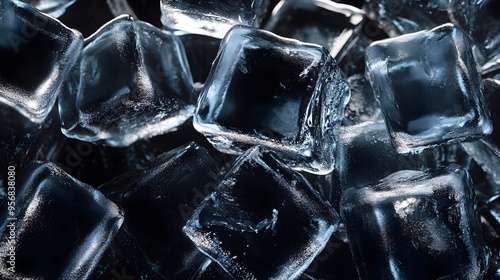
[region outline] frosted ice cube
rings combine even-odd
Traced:
[[[69,137],[87,141],[102,141],[112,146],[126,146],[140,139],[147,138],[175,130],[192,116],[196,102],[191,75],[183,47],[177,36],[126,16],[121,16],[102,27],[97,33],[86,39],[80,59],[72,70],[71,75],[61,90],[59,104],[63,133]]]
[[[489,251],[484,243],[471,181],[467,172],[460,166],[453,164],[439,169],[427,171],[399,171],[381,180],[375,185],[370,185],[360,188],[350,188],[342,194],[341,211],[347,230],[349,241],[357,267],[360,279],[481,279],[488,267]]]
[[[451,0],[428,0],[424,1],[416,0],[366,0],[365,9],[369,17],[377,21],[382,27],[391,37],[433,28],[439,25],[449,22],[447,9]]]
[[[0,7],[0,102],[9,105],[34,122],[42,122],[50,112],[55,102],[58,88],[67,76],[72,66],[77,60],[82,48],[83,38],[79,32],[68,28],[55,19],[44,14],[29,5],[19,1],[1,1]]]
[[[492,60],[496,60],[500,59],[500,2],[496,0],[451,0],[448,10],[452,22],[458,26],[464,29],[466,33],[472,37],[475,45],[479,50],[483,57],[478,57],[479,63],[482,64]]]
[[[60,17],[65,12],[67,8],[77,1],[78,0],[22,0],[22,2],[29,4],[37,9],[54,17]]]
[[[203,201],[186,224],[184,231],[200,250],[216,261],[236,279],[295,279],[305,270],[315,257],[323,248],[338,225],[338,216],[331,206],[327,204],[302,176],[277,160],[276,155],[260,147],[255,147],[248,151],[238,159],[214,192]]]
[[[2,208],[1,215],[2,225],[0,229],[2,236],[10,236],[10,231],[14,233],[14,244],[4,237],[0,242],[0,275],[2,279],[87,279],[89,275],[95,268],[99,260],[123,222],[123,211],[97,190],[70,177],[61,169],[51,163],[35,163],[23,170],[23,175],[18,177],[18,184],[15,196],[15,209],[12,214],[5,203]],[[5,261],[10,259],[9,254],[15,254],[15,273],[8,269],[10,265]]]
[[[212,1],[178,0],[161,0],[160,5],[162,15],[161,20],[164,26],[171,29],[181,30],[186,32],[205,35],[222,38],[231,27],[235,25],[243,25],[259,27],[265,15],[269,2],[268,0],[216,0]]]
[[[484,107],[483,87],[473,59],[469,42],[462,30],[450,24],[445,24],[429,31],[423,31],[375,42],[366,49],[366,74],[381,105],[392,140],[399,152],[413,152],[448,142],[479,138],[491,133],[492,127],[488,112]]]
[[[328,49],[333,57],[340,61],[345,55],[348,48],[357,40],[359,31],[362,23],[365,18],[363,11],[355,7],[343,4],[339,4],[328,0],[282,0],[276,7],[271,18],[265,26],[265,29],[284,37],[293,38],[305,42],[318,44]]]
[[[114,189],[106,194],[125,210],[126,215],[124,225],[130,235],[131,242],[136,242],[144,257],[158,275],[171,276],[175,275],[180,279],[187,279],[187,275],[198,268],[206,257],[200,253],[188,238],[183,234],[182,229],[188,219],[204,198],[214,190],[219,176],[219,171],[214,161],[205,149],[194,143],[189,143],[165,154],[156,159],[152,167],[140,171],[138,175],[132,174],[113,180]]]
[[[269,32],[242,26],[237,26],[230,30],[224,39],[207,81],[198,102],[193,125],[220,151],[233,154],[240,153],[254,145],[262,145],[279,152],[286,163],[297,169],[319,174],[328,174],[333,168],[338,130],[345,106],[349,99],[350,92],[345,77],[327,50],[317,45],[303,43],[277,36]]]

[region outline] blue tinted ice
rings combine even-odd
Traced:
[[[500,59],[500,2],[496,0],[451,0],[451,2],[448,10],[453,23],[464,29],[467,34],[470,35],[474,44],[478,49],[483,57],[477,57],[480,64],[488,63],[488,61]]]
[[[190,33],[201,34],[215,37],[222,38],[231,27],[235,25],[244,25],[248,26],[259,27],[265,15],[269,2],[268,0],[215,0],[209,1],[187,0],[160,0],[160,6],[162,14],[161,21],[165,27]]]
[[[57,17],[61,16],[65,12],[67,8],[77,1],[78,0],[21,0],[24,2],[31,5],[32,6],[39,10],[52,16],[57,18]]]
[[[375,42],[366,49],[366,74],[381,105],[392,140],[399,152],[417,151],[429,147],[449,142],[482,137],[492,132],[492,125],[484,105],[483,86],[475,65],[468,39],[460,29],[450,24],[446,24],[429,31],[423,31]]]
[[[363,11],[357,8],[348,5],[340,4],[327,0],[282,0],[276,7],[270,20],[265,26],[265,29],[284,37],[293,38],[305,42],[318,44],[329,50],[331,55],[338,60],[341,60],[350,46],[357,40],[359,30],[365,17]]]
[[[126,16],[122,16],[108,23],[92,36],[86,39],[80,60],[72,70],[70,77],[62,88],[59,103],[63,133],[69,137],[87,141],[96,141],[101,140],[112,146],[126,146],[140,139],[147,138],[175,130],[193,115],[196,99],[193,88],[193,84],[188,64],[181,42],[175,35]]]
[[[489,250],[485,246],[475,203],[471,180],[468,174],[462,167],[453,164],[446,167],[425,172],[406,170],[397,172],[383,179],[374,185],[349,189],[342,195],[341,210],[347,230],[349,240],[360,278],[369,279],[481,279],[488,267]]]
[[[285,162],[294,168],[325,175],[334,168],[334,155],[340,122],[350,93],[345,77],[327,50],[317,45],[303,43],[277,36],[269,32],[242,26],[237,26],[230,30],[224,39],[207,81],[199,99],[194,119],[194,125],[218,150],[228,153],[241,153],[254,145],[263,145],[279,152]]]
[[[7,204],[3,205],[0,212],[2,223],[0,230],[1,236],[8,236],[13,229],[16,244],[9,243],[8,239],[4,238],[0,241],[0,278],[5,279],[87,279],[96,267],[99,260],[123,222],[123,211],[97,190],[70,177],[61,169],[51,163],[35,163],[23,171],[24,175],[18,177],[18,183],[15,196],[16,200],[14,217],[8,211]],[[11,258],[6,254],[15,254],[15,273],[9,270],[7,261]],[[17,218],[15,221],[6,218]],[[15,228],[11,227],[14,222]]]
[[[326,244],[338,223],[338,216],[331,206],[323,200],[320,196],[303,177],[279,161],[274,154],[259,147],[251,149],[239,158],[212,194],[206,198],[196,210],[185,226],[184,231],[199,249],[216,261],[236,279],[296,279],[307,267]]]
[[[1,1],[0,7],[0,102],[9,105],[34,122],[40,122],[44,120],[52,108],[56,99],[57,89],[67,76],[70,69],[78,58],[82,47],[83,37],[79,32],[68,28],[53,18],[41,13],[27,4],[17,1]]]
[[[127,176],[115,179],[113,183],[117,188],[107,195],[123,208],[126,214],[124,226],[148,262],[156,273],[176,279],[187,279],[187,275],[194,273],[198,266],[202,264],[206,257],[200,253],[188,238],[183,234],[182,229],[188,219],[204,198],[212,192],[216,185],[219,175],[219,171],[214,161],[205,149],[194,143],[189,143],[157,158],[153,166],[145,169],[136,176]]]
[[[396,36],[419,31],[427,29],[431,29],[439,25],[449,22],[447,10],[450,0],[427,0],[423,1],[419,0],[367,0],[364,7],[369,17],[377,21],[386,32],[391,36]]]

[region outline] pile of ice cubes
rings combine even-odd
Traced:
[[[307,0],[164,0],[144,1],[122,0],[0,0],[0,168],[0,279],[473,279],[500,279],[500,3],[495,0],[376,0],[354,1]]]

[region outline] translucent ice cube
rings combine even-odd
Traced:
[[[183,234],[182,229],[188,219],[204,198],[212,192],[216,185],[219,175],[219,171],[214,161],[205,149],[194,143],[190,143],[157,158],[152,167],[145,169],[135,176],[127,176],[113,180],[113,185],[119,187],[106,195],[112,199],[124,209],[126,214],[124,225],[131,236],[132,242],[136,242],[140,250],[155,272],[161,275],[183,279],[195,269],[205,260],[205,256],[199,252],[189,239]]]
[[[0,229],[2,236],[14,236],[13,240],[3,238],[0,242],[0,275],[2,279],[87,279],[122,224],[123,218],[123,213],[121,209],[102,195],[99,191],[70,177],[61,169],[51,163],[36,163],[22,170],[24,175],[18,177],[18,184],[15,193],[15,210],[11,211],[5,203],[2,207],[1,214],[2,225]],[[8,254],[15,254],[15,273],[8,269],[12,266],[7,262],[10,258]]]
[[[50,15],[57,18],[61,16],[66,11],[67,7],[71,6],[77,0],[21,0],[26,3],[27,3],[41,11]]]
[[[480,65],[491,60],[495,60],[500,59],[500,2],[496,0],[451,0],[451,1],[448,11],[452,22],[465,30],[465,32],[471,36],[475,45],[479,50],[483,57],[478,58]]]
[[[282,0],[276,7],[271,18],[264,28],[283,37],[293,38],[305,42],[318,44],[329,50],[331,55],[339,61],[343,58],[348,48],[357,40],[358,32],[365,17],[363,11],[357,8],[344,4],[340,4],[327,0]]]
[[[242,26],[237,26],[230,30],[224,39],[213,67],[198,102],[193,125],[220,151],[228,153],[240,153],[252,146],[259,144],[280,152],[285,162],[294,168],[325,175],[334,168],[334,154],[339,126],[350,92],[345,77],[327,50],[317,45],[303,43],[277,36],[269,32]]]
[[[60,94],[59,103],[63,133],[69,137],[87,141],[95,141],[102,140],[113,146],[126,146],[141,138],[147,138],[175,130],[193,115],[195,98],[193,84],[187,60],[182,45],[177,36],[126,16],[121,16],[102,27],[97,33],[86,39],[81,58],[71,72],[71,76],[64,85]]]
[[[397,172],[381,180],[375,185],[370,185],[360,188],[353,188],[346,190],[342,197],[341,212],[345,222],[349,240],[360,278],[365,279],[481,279],[488,266],[489,251],[484,243],[469,175],[462,167],[453,164],[442,168],[423,172],[406,170]]]
[[[385,125],[383,121],[373,123],[367,122],[352,126],[341,128],[340,139],[337,158],[339,167],[334,172],[338,172],[342,189],[354,187],[361,187],[379,180],[395,172],[400,170],[421,168],[425,166],[426,160],[425,156],[421,154],[399,154],[392,144]]]
[[[214,192],[203,201],[186,224],[184,231],[199,249],[216,261],[237,279],[296,279],[308,266],[325,245],[338,224],[338,216],[331,206],[323,201],[319,195],[302,176],[277,160],[276,155],[259,147],[251,149],[239,158]]]
[[[164,26],[168,28],[185,31],[185,32],[205,35],[222,38],[231,27],[235,25],[243,25],[259,27],[262,20],[266,12],[269,0],[218,0],[206,1],[184,0],[161,0],[160,4],[162,15],[161,20]]]
[[[53,107],[56,97],[57,89],[67,76],[69,71],[78,58],[83,44],[83,38],[81,34],[74,30],[68,28],[55,19],[44,14],[27,4],[17,1],[1,1],[0,7],[0,102],[9,105],[34,122],[40,122],[44,120]]]
[[[424,1],[418,0],[366,0],[365,9],[369,17],[377,21],[390,36],[396,36],[419,31],[427,29],[431,29],[439,25],[449,22],[447,10],[450,0],[428,0]]]
[[[450,24],[445,24],[429,31],[423,31],[375,42],[366,49],[367,76],[380,103],[394,144],[399,152],[417,151],[432,146],[449,142],[482,137],[491,133],[492,127],[488,112],[484,106],[483,87],[473,59],[469,42],[462,30]]]

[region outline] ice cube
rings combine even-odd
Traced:
[[[34,122],[42,122],[47,116],[55,103],[57,90],[68,74],[72,66],[77,60],[82,48],[83,38],[79,32],[68,28],[55,19],[44,14],[27,4],[19,1],[1,1],[0,6],[0,62],[0,102],[9,105]]]
[[[54,17],[60,17],[66,10],[71,5],[77,1],[75,0],[22,0],[22,2],[29,4],[37,9]]]
[[[481,279],[488,267],[488,258],[490,253],[484,243],[470,178],[467,172],[461,166],[453,164],[438,169],[423,171],[406,170],[397,172],[381,180],[376,184],[358,188],[350,188],[343,193],[341,204],[341,213],[346,225],[349,240],[360,278],[367,279]]]
[[[327,204],[303,177],[279,161],[274,153],[268,151],[261,147],[256,147],[249,150],[238,159],[214,192],[203,201],[186,224],[184,231],[200,250],[216,261],[236,279],[295,279],[305,270],[315,257],[325,246],[338,224],[338,216],[331,206]]]
[[[333,57],[340,61],[345,55],[349,47],[357,40],[359,31],[365,17],[363,11],[355,7],[343,4],[339,4],[328,0],[282,0],[276,7],[271,18],[265,26],[265,29],[284,37],[293,38],[305,42],[318,44],[328,49]]]
[[[303,43],[277,36],[269,32],[243,26],[237,26],[230,30],[224,39],[207,81],[198,101],[193,124],[219,151],[235,154],[240,153],[255,145],[262,145],[279,152],[283,160],[293,168],[319,174],[328,174],[333,168],[338,130],[345,106],[349,99],[350,93],[345,77],[327,50],[317,45]]]
[[[190,33],[212,36],[218,38],[222,38],[231,27],[235,25],[243,25],[259,27],[265,15],[270,0],[222,0],[206,1],[184,0],[161,0],[160,5],[162,15],[161,21],[165,27]]]
[[[361,187],[375,182],[399,170],[412,169],[418,169],[426,166],[427,158],[422,154],[399,154],[392,144],[385,124],[382,120],[377,122],[367,122],[352,126],[346,127],[341,127],[340,140],[338,147],[338,167],[334,172],[339,174],[341,188],[345,190],[352,187]]]
[[[8,208],[5,202],[2,207],[1,214],[2,225],[0,229],[2,236],[12,236],[11,240],[3,237],[0,243],[0,275],[2,279],[87,279],[123,222],[123,211],[117,206],[106,198],[97,190],[70,177],[61,169],[51,163],[35,163],[23,170],[23,175],[17,177],[17,188],[13,197],[7,200],[15,202],[15,209]],[[14,273],[10,268],[13,264],[8,262],[14,254]]]
[[[152,267],[154,271],[160,275],[180,277],[195,271],[189,271],[190,266],[196,268],[207,258],[200,253],[188,238],[183,234],[182,229],[188,219],[204,198],[214,190],[219,176],[219,171],[214,161],[205,149],[194,143],[189,143],[165,154],[156,159],[152,167],[140,171],[137,176],[127,176],[113,180],[113,185],[117,187],[112,191],[107,190],[107,196],[124,208],[126,215],[124,225],[133,240]]]
[[[483,56],[478,58],[479,63],[483,64],[493,60],[500,60],[500,2],[496,0],[451,0],[448,10],[452,22],[458,26],[464,29],[466,33],[472,37],[475,45]]]
[[[369,17],[377,21],[388,34],[392,37],[433,28],[439,25],[449,22],[447,9],[449,5],[450,0],[429,0],[425,1],[413,0],[367,0],[364,7]]]
[[[404,153],[417,151],[444,143],[480,138],[491,133],[492,127],[488,112],[484,107],[483,87],[473,59],[469,42],[462,30],[450,24],[445,24],[429,31],[423,31],[375,42],[366,49],[367,76],[381,105],[392,140],[399,152]]]
[[[140,139],[147,138],[175,130],[192,116],[196,102],[191,75],[183,47],[177,36],[126,16],[121,16],[102,27],[97,33],[86,39],[81,57],[71,72],[71,76],[62,88],[59,100],[59,104],[63,133],[69,137],[87,141],[103,141],[110,146],[126,146]]]

